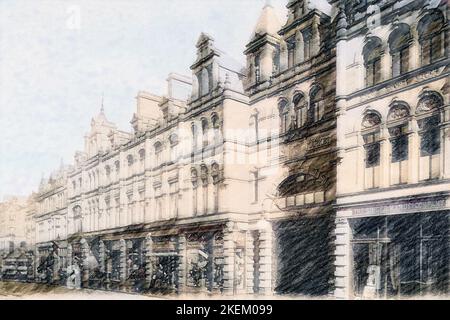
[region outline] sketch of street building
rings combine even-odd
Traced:
[[[84,137],[84,149],[76,152],[70,165],[62,163],[48,178],[43,178],[35,193],[13,211],[23,219],[22,245],[0,233],[2,256],[2,279],[8,278],[8,256],[26,269],[20,280],[67,287],[168,295],[257,296],[302,296],[347,299],[400,298],[414,296],[448,296],[450,288],[450,182],[449,7],[446,1],[408,0],[396,1],[288,0],[286,20],[279,16],[270,1],[263,6],[256,24],[243,51],[246,63],[242,64],[217,47],[214,38],[206,32],[199,34],[189,76],[170,72],[164,96],[146,91],[137,92],[135,112],[129,116],[132,131],[123,131],[108,119],[108,112],[102,101]],[[0,232],[8,217],[6,210],[0,209]]]

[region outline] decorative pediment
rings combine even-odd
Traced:
[[[387,119],[389,121],[395,121],[400,120],[406,118],[410,115],[409,108],[408,106],[404,104],[397,103],[393,105],[390,110]]]
[[[441,96],[438,93],[434,92],[426,92],[422,94],[416,109],[416,114],[426,113],[431,111],[436,110],[442,106],[443,104],[443,100]]]
[[[381,117],[377,114],[373,112],[368,112],[364,117],[362,121],[362,128],[366,129],[371,128],[377,126],[381,124]]]

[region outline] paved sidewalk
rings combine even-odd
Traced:
[[[159,300],[164,299],[164,297],[160,297],[138,294],[87,289],[75,290],[71,290],[64,287],[54,287],[41,284],[28,283],[8,282],[0,282],[0,300],[80,300]]]

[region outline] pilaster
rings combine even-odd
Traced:
[[[178,293],[182,293],[186,291],[186,278],[187,274],[186,255],[186,238],[185,234],[180,234],[178,237],[177,245],[178,261],[178,278],[177,291]]]
[[[249,295],[254,293],[254,271],[255,273],[254,266],[255,266],[254,261],[254,240],[255,242],[253,235],[251,231],[247,231],[246,236],[246,248],[245,252],[246,262],[246,278],[245,276],[246,282],[246,291]]]
[[[270,295],[274,292],[275,280],[274,273],[277,271],[273,270],[273,262],[274,256],[273,252],[274,234],[271,224],[269,224],[266,228],[260,231],[260,270],[259,275],[260,279],[259,284],[259,290],[261,294],[266,295]]]
[[[335,243],[335,282],[335,297],[339,299],[347,299],[350,297],[351,285],[350,263],[351,255],[350,239],[351,235],[351,231],[347,217],[343,217],[338,213],[341,217],[336,217],[336,223],[335,234],[336,238]]]

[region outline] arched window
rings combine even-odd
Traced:
[[[419,128],[420,144],[420,176],[421,180],[425,180],[439,178],[440,170],[440,156],[441,146],[440,130],[439,126],[440,122],[440,116],[439,111],[443,104],[443,99],[437,92],[424,92],[421,96],[416,109],[416,116]]]
[[[178,135],[174,133],[169,137],[170,149],[171,161],[175,161],[178,157],[178,147],[177,147],[179,142]]]
[[[211,118],[212,128],[213,126],[214,138],[214,142],[215,144],[219,143],[220,139],[220,126],[218,114],[214,113]]]
[[[255,110],[254,114],[251,115],[249,121],[249,143],[252,144],[258,143],[258,114]]]
[[[366,86],[371,86],[376,84],[381,81],[381,56],[383,52],[382,47],[382,43],[380,39],[376,37],[372,37],[367,39],[366,43],[363,49],[363,53],[365,69],[365,78]]]
[[[322,119],[324,114],[323,92],[323,91],[321,87],[322,86],[316,85],[311,89],[310,96],[310,106],[311,118],[314,122],[318,121]]]
[[[393,185],[407,182],[408,172],[408,166],[409,146],[408,133],[409,107],[406,103],[400,102],[395,102],[391,107],[388,114],[387,121],[388,129],[390,137],[391,149],[391,171],[390,169],[391,184]]]
[[[289,110],[288,101],[284,99],[282,99],[279,103],[279,108],[281,127],[281,133],[286,133],[289,129]]]
[[[201,121],[202,131],[202,146],[205,147],[208,145],[208,129],[209,131],[208,121],[204,118],[203,117]]]
[[[293,101],[294,105],[295,116],[297,128],[299,128],[305,125],[307,121],[307,102],[305,96],[301,93],[297,93],[294,97]]]
[[[198,174],[197,169],[193,168],[191,168],[191,181],[193,186],[192,199],[193,203],[192,201],[193,208],[192,206],[193,214],[194,216],[197,215],[197,208],[198,210],[197,201],[198,203],[197,197],[198,189],[197,191],[198,183]]]
[[[140,149],[139,152],[139,159],[141,162],[145,161],[145,155],[146,157],[145,149]]]
[[[215,161],[211,166],[211,175],[213,180],[214,190],[214,212],[217,212],[219,208],[219,188],[220,174],[220,170],[219,166]]]
[[[132,155],[128,155],[127,158],[127,163],[129,167],[133,165],[134,161],[134,159]]]
[[[119,161],[115,161],[114,166],[115,164],[115,170],[117,174],[120,172],[120,163]]]
[[[198,132],[197,127],[193,122],[191,125],[192,144],[192,149],[194,152],[197,148]]]
[[[154,145],[155,158],[155,162],[157,166],[161,164],[162,162],[162,143],[160,142],[156,142]]]
[[[380,174],[379,170],[380,160],[380,133],[381,117],[376,112],[370,111],[365,114],[362,121],[362,134],[364,142],[365,162],[365,188],[369,189],[371,188],[375,188],[379,186]]]
[[[411,38],[410,29],[408,25],[404,24],[398,24],[395,28],[391,33],[388,40],[390,49],[390,53],[392,58],[392,76],[395,77],[402,74],[407,72],[409,68],[409,49]]]
[[[421,61],[422,65],[426,65],[434,62],[445,56],[444,55],[445,45],[445,33],[443,29],[444,23],[444,18],[441,12],[436,10],[426,15],[419,21],[418,26],[419,41],[421,46]]]
[[[106,165],[105,168],[105,174],[108,180],[110,178],[111,170],[110,166],[108,165]]]

